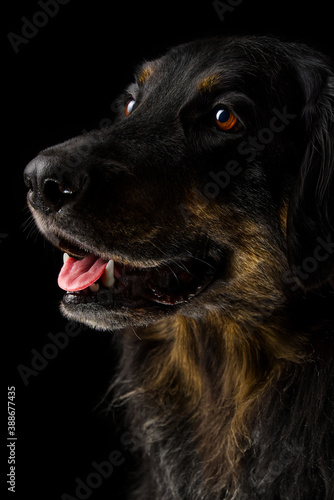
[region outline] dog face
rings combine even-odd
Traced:
[[[330,280],[333,269],[333,252],[328,251],[328,240],[333,231],[333,205],[329,202],[333,189],[332,144],[332,76],[327,63],[321,56],[305,47],[266,38],[234,38],[198,41],[174,48],[160,59],[146,63],[139,69],[135,81],[118,101],[119,113],[112,126],[99,131],[93,131],[42,151],[25,169],[25,182],[29,188],[28,203],[39,228],[49,241],[71,256],[60,273],[59,285],[67,291],[62,302],[62,310],[67,316],[101,329],[113,329],[133,325],[145,325],[178,311],[193,317],[211,308],[230,309],[238,289],[245,296],[253,292],[264,297],[298,279],[306,290]],[[319,238],[327,243],[327,258],[319,261],[314,272],[298,273],[299,267],[311,253]]]

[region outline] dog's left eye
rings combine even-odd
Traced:
[[[220,130],[226,131],[230,130],[236,125],[238,120],[236,116],[231,112],[227,109],[219,109],[216,113],[215,118],[216,124]]]
[[[129,116],[134,109],[136,105],[136,100],[133,99],[129,101],[128,102],[125,107],[125,115],[128,116]]]

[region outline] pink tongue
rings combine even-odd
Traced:
[[[58,284],[61,289],[68,291],[77,291],[85,289],[97,281],[103,273],[107,265],[108,261],[93,255],[94,254],[89,254],[84,259],[80,260],[70,257],[67,260],[64,264],[58,276]]]

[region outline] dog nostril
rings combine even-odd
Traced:
[[[40,154],[27,165],[24,172],[24,182],[29,190],[28,197],[28,201],[32,207],[45,213],[56,212],[67,205],[81,201],[90,184],[90,178],[89,174],[85,168],[77,169],[65,169],[61,160],[58,156],[50,155]]]
[[[63,185],[57,180],[46,178],[43,183],[42,194],[45,205],[54,210],[57,211],[64,205],[76,196],[76,192]]]

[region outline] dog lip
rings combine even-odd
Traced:
[[[112,260],[125,265],[142,269],[160,266],[169,261],[160,261],[151,259],[149,260],[130,259],[115,253],[110,253],[102,252],[92,247],[89,247],[74,239],[67,235],[65,236],[61,236],[56,242],[54,236],[49,235],[49,241],[64,253],[79,260],[90,254],[94,255],[108,261]]]
[[[128,299],[119,295],[119,296],[111,289],[102,288],[96,293],[88,292],[84,294],[80,292],[66,292],[63,297],[62,302],[65,306],[67,305],[74,306],[95,304],[94,306],[106,307],[109,309],[119,308],[119,307],[131,309],[148,306],[150,302],[146,299],[142,298],[132,299]]]
[[[60,250],[65,253],[74,258],[79,259],[83,258],[89,254],[89,253],[93,253],[85,249],[84,249],[76,244],[72,243],[71,241],[64,238],[62,238],[57,245]]]

